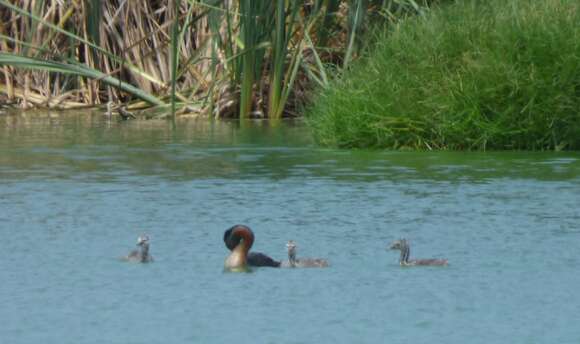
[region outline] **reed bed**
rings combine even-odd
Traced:
[[[308,112],[308,120],[319,142],[329,146],[402,149],[448,149],[471,150],[508,149],[545,150],[580,149],[580,24],[580,2],[567,0],[500,0],[478,1],[468,0],[435,9],[426,16],[411,18],[394,27],[387,33],[381,32],[365,58],[322,92]]]
[[[171,0],[165,1],[101,0],[0,0],[0,102],[10,102],[22,107],[75,108],[109,103],[130,103],[133,108],[157,106],[170,108],[172,113],[194,113],[207,116],[225,117],[248,116],[277,118],[295,115],[298,108],[307,100],[312,87],[325,87],[328,82],[327,70],[344,68],[357,56],[360,46],[360,37],[371,18],[391,23],[406,15],[419,13],[432,1],[402,0],[277,0],[265,1],[243,0]]]

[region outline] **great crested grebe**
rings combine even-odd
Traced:
[[[148,263],[153,261],[153,257],[149,253],[149,249],[150,245],[149,243],[150,239],[148,235],[143,235],[138,237],[137,244],[139,247],[139,249],[131,251],[126,257],[123,257],[123,260],[129,261],[131,262]]]
[[[225,269],[233,271],[246,269],[250,266],[259,267],[279,267],[281,263],[262,253],[254,252],[249,252],[249,251],[253,244],[255,238],[251,229],[244,225],[235,225],[224,232],[224,236],[223,239],[226,246],[231,252],[224,262]]]
[[[400,250],[401,252],[399,262],[401,266],[444,266],[448,265],[448,259],[409,259],[410,255],[410,247],[408,241],[405,239],[400,239],[393,242],[389,247],[389,249],[394,250]]]
[[[282,261],[281,267],[297,268],[316,267],[327,267],[330,265],[326,259],[316,258],[296,258],[297,248],[297,243],[293,240],[289,240],[286,246],[288,254],[288,261]]]

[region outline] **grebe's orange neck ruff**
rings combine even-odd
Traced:
[[[248,253],[254,241],[254,236],[251,230],[245,226],[239,225],[233,227],[227,238],[227,242],[235,246],[230,254],[226,259],[224,265],[225,269],[231,271],[247,271],[248,266],[247,259]]]

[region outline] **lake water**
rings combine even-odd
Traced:
[[[580,343],[580,153],[460,153],[339,151],[313,146],[306,128],[298,123],[273,127],[265,123],[208,122],[203,120],[116,122],[91,114],[41,115],[0,115],[0,343],[35,343],[357,343]],[[283,260],[286,240],[293,239],[299,244],[298,256],[323,257],[330,259],[330,269],[256,269],[250,273],[223,273],[223,262],[228,253],[222,241],[223,231],[237,222],[251,226],[257,236],[253,249]],[[449,259],[449,267],[399,267],[397,252],[384,249],[391,241],[403,237],[411,241],[411,257]],[[117,259],[135,248],[136,239],[142,233],[150,234],[153,264],[130,264]]]

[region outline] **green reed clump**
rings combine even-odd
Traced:
[[[346,147],[433,149],[580,149],[580,24],[580,3],[569,0],[500,0],[478,1],[460,1],[433,11],[423,17],[409,19],[388,32],[382,32],[363,60],[321,92],[315,103],[307,110],[308,120],[318,141],[326,145]]]

